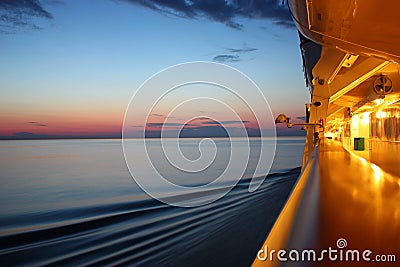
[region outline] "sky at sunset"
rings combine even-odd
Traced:
[[[274,115],[284,113],[293,118],[304,117],[304,104],[309,101],[309,94],[304,83],[297,31],[286,7],[281,5],[281,1],[245,1],[175,0],[171,1],[153,0],[99,0],[95,1],[83,0],[59,1],[55,0],[29,1],[9,1],[0,2],[0,139],[92,137],[119,137],[126,108],[133,94],[149,77],[172,65],[193,61],[209,61],[227,64],[244,73],[258,85],[268,101]],[[176,102],[182,98],[182,94],[171,95],[155,109],[153,114],[148,114],[148,130],[156,131]],[[206,103],[192,108],[193,116],[201,116],[205,111],[219,115],[225,124],[233,127],[241,123],[252,129],[258,128],[246,112],[240,122],[224,116],[221,109]],[[180,111],[170,117],[168,126],[173,129],[187,123],[185,116],[190,111]],[[217,126],[215,122],[206,118],[193,121],[186,127],[200,129]],[[218,91],[191,87],[185,94],[189,95],[197,90],[211,96]]]

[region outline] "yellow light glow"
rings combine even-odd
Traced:
[[[375,181],[376,183],[380,183],[382,179],[384,174],[383,173],[381,169],[376,165],[375,164],[371,164],[372,169],[373,169]]]
[[[369,117],[370,113],[368,112],[366,112],[362,114],[362,123],[365,124],[369,124]]]
[[[360,116],[358,115],[354,115],[352,118],[352,122],[357,123],[359,122]]]
[[[383,119],[381,118],[386,118],[387,115],[386,112],[384,112],[380,110],[376,112],[376,118]]]
[[[384,99],[380,98],[376,99],[374,101],[376,105],[380,105],[384,103]]]
[[[361,157],[359,157],[360,160],[363,165],[367,165],[367,160]]]

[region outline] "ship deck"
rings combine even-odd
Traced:
[[[361,249],[368,249],[377,253],[399,253],[392,248],[400,248],[400,178],[387,173],[377,166],[360,157],[345,150],[340,144],[326,140],[321,146],[319,155],[320,193],[317,221],[319,229],[316,234],[320,244],[324,247],[335,245],[335,241],[339,238],[345,238],[348,242],[348,246]]]
[[[324,140],[315,154],[312,168],[306,166],[292,194],[265,243],[263,247],[278,250],[283,248],[288,251],[292,249],[314,249],[318,251],[329,248],[338,249],[336,241],[342,238],[347,241],[347,246],[342,250],[357,249],[361,252],[367,249],[373,251],[369,257],[373,260],[377,254],[396,255],[397,263],[380,263],[384,266],[398,266],[400,259],[400,178],[390,174],[363,158],[346,150],[341,144],[328,140]],[[288,261],[284,266],[337,266],[341,264],[348,266],[370,266],[372,262],[363,262],[361,258],[360,262],[342,262],[326,260],[322,263],[295,263]],[[256,259],[254,266],[279,266],[278,262],[273,263]],[[380,266],[377,262],[372,266]]]

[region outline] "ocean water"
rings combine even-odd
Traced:
[[[224,197],[207,205],[190,208],[170,206],[153,199],[143,192],[133,180],[126,166],[122,151],[121,140],[46,140],[0,141],[0,262],[2,266],[41,266],[45,265],[68,266],[104,265],[151,266],[249,266],[266,237],[299,174],[305,138],[287,138],[279,137],[274,161],[268,176],[258,190],[249,194],[248,185],[253,174],[258,152],[259,139],[251,139],[252,154],[244,176],[234,188]],[[165,163],[156,139],[147,141],[157,169],[170,181],[185,186],[207,184],[218,176],[226,165],[230,144],[229,139],[215,139],[216,146],[221,153],[217,155],[213,166],[189,178],[188,173],[175,171]],[[181,139],[182,152],[186,157],[195,159],[199,155],[198,139]]]

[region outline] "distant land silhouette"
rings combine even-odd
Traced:
[[[111,133],[87,134],[65,135],[41,134],[37,134],[30,132],[19,132],[9,136],[0,136],[0,140],[28,140],[51,139],[120,139],[122,136],[121,132]],[[208,126],[210,127],[188,128],[183,128],[179,135],[180,138],[223,138],[229,136],[224,128],[217,126]],[[305,136],[306,132],[297,127],[292,128],[280,127],[276,127],[277,136]],[[146,138],[160,138],[162,133],[158,130],[152,130],[154,131],[146,130]],[[260,130],[248,128],[247,131],[249,137],[260,137]],[[170,131],[165,134],[166,137],[172,137],[176,136],[176,131]],[[234,135],[231,137],[240,137],[240,135]]]

